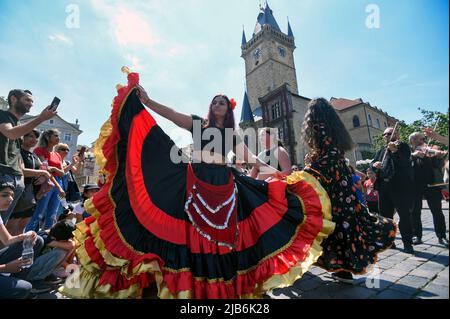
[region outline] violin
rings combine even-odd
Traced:
[[[438,150],[427,144],[422,144],[424,145],[418,146],[415,148],[415,152],[416,151],[424,153],[424,155],[428,157],[433,157],[442,154],[442,151]]]

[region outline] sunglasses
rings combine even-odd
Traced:
[[[384,133],[383,136],[390,136],[393,134],[391,133]]]
[[[64,148],[59,150],[62,151],[68,152],[71,150]]]

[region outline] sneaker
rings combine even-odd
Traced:
[[[55,274],[51,274],[45,278],[44,281],[45,283],[50,284],[58,284],[62,282],[62,279],[57,277]]]
[[[413,248],[412,244],[405,244],[404,247],[404,252],[410,254],[414,254],[415,252],[414,248]]]
[[[332,278],[338,281],[349,284],[353,284],[353,277],[351,273],[346,271],[338,271],[340,272],[333,273],[331,274]]]
[[[31,293],[34,294],[39,294],[48,292],[52,290],[53,288],[42,280],[31,281],[32,286]]]
[[[448,242],[447,238],[443,237],[438,239],[439,243],[439,244],[443,245],[447,248],[449,248],[449,240]]]
[[[60,278],[66,279],[64,278],[66,278],[71,274],[67,272],[63,267],[60,267],[54,271],[53,274],[54,275]]]
[[[423,242],[421,238],[419,237],[414,237],[412,243],[414,245],[418,245],[423,244]]]

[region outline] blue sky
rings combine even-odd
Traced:
[[[48,104],[55,95],[62,99],[59,112],[64,119],[73,122],[78,118],[83,132],[78,143],[89,144],[97,138],[99,129],[108,116],[116,84],[125,82],[125,77],[119,70],[125,64],[141,74],[141,81],[153,98],[182,112],[205,115],[211,98],[217,93],[222,92],[237,99],[236,119],[240,118],[241,105],[244,92],[245,72],[240,49],[243,24],[248,40],[252,37],[261,0],[153,0],[149,1],[125,0],[110,1],[106,0],[59,1],[51,0],[0,0],[0,96],[5,96],[11,88],[27,88],[33,91],[35,99],[34,115]],[[420,117],[417,107],[447,112],[449,104],[449,2],[444,0],[270,0],[269,4],[281,29],[287,33],[287,15],[293,30],[297,47],[295,57],[300,94],[312,98],[321,96],[326,97],[362,98],[398,118],[410,122]],[[181,147],[189,142],[188,134],[167,121],[157,117],[161,125]],[[380,10],[380,29],[366,28],[366,5],[375,3]],[[66,20],[73,11],[66,13],[67,5],[78,5],[80,16],[79,28],[67,28]]]

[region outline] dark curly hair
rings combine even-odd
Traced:
[[[354,145],[353,141],[346,128],[334,109],[326,99],[322,98],[312,100],[308,105],[308,109],[302,126],[302,134],[304,143],[312,149],[316,151],[320,150],[322,144],[318,135],[318,130],[313,127],[322,124],[327,130],[328,136],[331,140],[332,145],[342,152],[345,152],[353,149]]]

